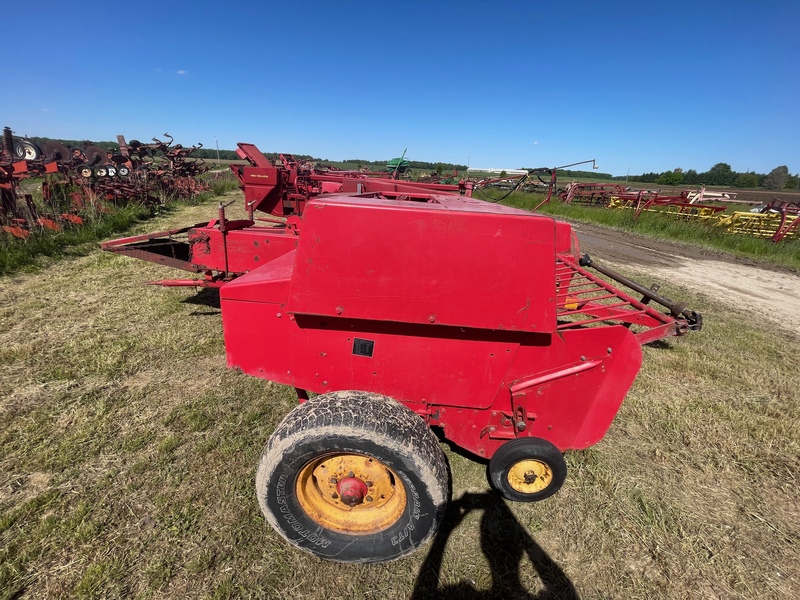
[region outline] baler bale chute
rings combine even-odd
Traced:
[[[440,526],[450,494],[449,472],[440,437],[488,462],[490,485],[511,501],[538,501],[557,493],[568,473],[562,452],[586,448],[602,440],[641,366],[641,345],[702,328],[701,315],[601,266],[582,254],[569,223],[469,197],[468,193],[373,177],[339,176],[342,192],[310,194],[316,179],[263,161],[240,170],[249,218],[227,221],[223,211],[208,224],[106,243],[104,249],[203,274],[202,279],[162,280],[163,285],[199,285],[219,288],[228,367],[295,388],[300,402],[276,429],[263,451],[256,478],[257,499],[267,520],[291,544],[318,557],[345,562],[376,562],[400,558],[426,542]],[[288,218],[263,222],[253,216],[258,209]],[[257,187],[269,182],[270,190],[248,188],[251,179]]]

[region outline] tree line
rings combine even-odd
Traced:
[[[440,173],[453,170],[462,171],[467,169],[466,165],[441,162],[416,161],[404,159],[408,164],[410,168],[431,171],[435,171]],[[352,163],[364,168],[369,168],[373,170],[382,168],[386,166],[387,160],[379,161],[372,161],[364,159],[346,159],[341,162]]]
[[[326,158],[320,158],[309,155],[299,154],[294,154],[295,159],[305,162],[310,162],[323,164],[333,162],[345,163],[354,165],[358,168],[367,168],[371,170],[381,170],[387,165],[387,159],[378,161],[355,158],[345,159],[341,161],[331,161]],[[454,170],[463,171],[467,169],[466,165],[449,163],[407,160],[410,168],[431,171],[440,173]],[[207,159],[217,159],[217,149],[204,148],[194,152],[192,156]],[[233,150],[219,150],[219,159],[234,160],[239,158]],[[264,156],[274,162],[279,159],[280,153],[272,152],[263,152]]]
[[[800,189],[800,174],[791,175],[787,166],[783,165],[777,167],[767,174],[751,172],[734,172],[728,163],[717,163],[708,171],[699,173],[693,169],[685,170],[678,168],[660,173],[652,172],[630,177],[616,176],[613,180],[621,180],[626,179],[631,182],[652,183],[663,185],[699,185],[720,186],[740,188],[754,188],[761,187],[772,190],[795,189]]]

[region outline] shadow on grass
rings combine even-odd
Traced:
[[[645,344],[646,347],[660,350],[665,351],[671,351],[675,350],[675,346],[665,339],[657,340]]]
[[[572,583],[563,571],[535,541],[507,507],[503,499],[495,492],[477,493],[466,493],[448,506],[442,525],[434,538],[430,551],[419,572],[411,599],[415,600],[434,599],[469,599],[522,598],[534,600],[556,599],[575,600],[579,597]],[[483,511],[480,523],[480,543],[491,569],[492,585],[490,590],[477,590],[472,581],[463,581],[453,584],[441,585],[441,571],[445,549],[451,535],[467,514],[475,510]],[[538,574],[543,589],[534,595],[523,587],[520,576],[522,561],[528,559]]]
[[[206,307],[216,309],[214,312],[200,312],[196,311],[191,313],[192,316],[205,316],[213,314],[218,314],[221,307],[220,301],[219,290],[214,288],[202,288],[195,295],[182,300],[182,303]]]

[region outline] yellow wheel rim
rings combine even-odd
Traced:
[[[407,498],[404,486],[394,472],[378,460],[360,454],[341,453],[322,456],[310,462],[301,469],[296,484],[296,498],[307,515],[318,524],[327,529],[349,534],[369,534],[385,530],[400,518],[406,508]],[[343,483],[354,483],[365,492],[360,500],[352,505],[345,503],[340,495]]]
[[[538,460],[529,459],[517,462],[510,469],[507,476],[508,482],[512,489],[520,493],[527,494],[531,494],[539,492],[547,488],[553,482],[553,472],[550,466],[546,463]]]

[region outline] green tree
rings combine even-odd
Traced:
[[[699,179],[697,171],[693,169],[689,169],[684,173],[684,177],[683,182],[688,185],[695,185],[701,183]]]
[[[733,172],[729,164],[725,163],[716,163],[705,175],[703,182],[710,185],[731,186],[735,183],[737,173]]]
[[[674,171],[667,171],[661,174],[655,182],[661,185],[680,185],[683,180],[683,173],[676,170]]]
[[[740,173],[736,179],[735,183],[735,187],[740,188],[754,188],[758,187],[758,183],[759,179],[757,174],[753,172],[746,173]]]
[[[789,178],[788,166],[782,165],[772,170],[766,177],[764,181],[764,185],[767,189],[774,190],[782,190],[786,185]]]
[[[638,177],[638,181],[646,183],[656,183],[661,174],[653,172],[649,172],[645,173]]]

